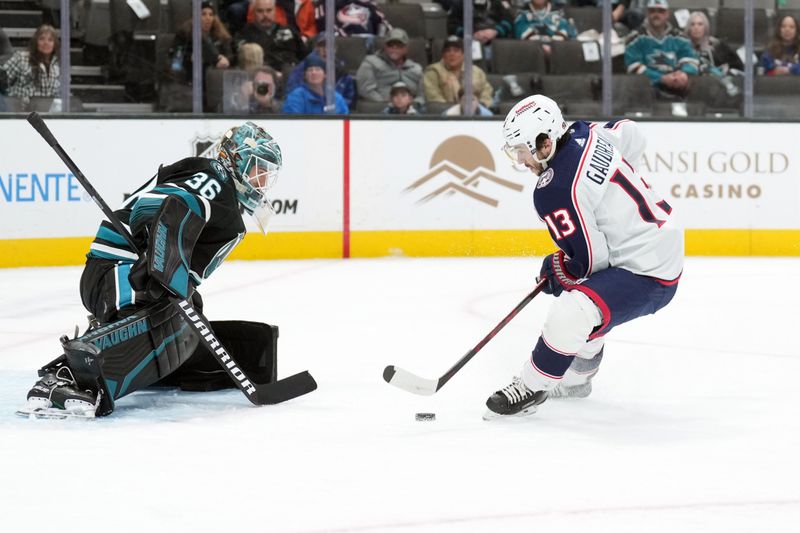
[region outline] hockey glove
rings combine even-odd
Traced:
[[[138,292],[144,292],[148,301],[155,301],[161,299],[166,293],[165,288],[150,276],[148,270],[148,261],[145,253],[132,266],[128,276],[131,287]]]
[[[578,280],[569,273],[566,267],[564,251],[559,251],[547,256],[543,261],[537,283],[545,279],[547,279],[542,291],[555,296],[559,296],[564,289],[576,285]]]
[[[194,288],[189,272],[193,248],[205,224],[205,220],[182,201],[174,197],[167,197],[148,230],[148,246],[144,256],[132,268],[129,278],[134,289],[147,291],[148,295],[154,296],[161,290],[161,297],[167,292],[184,299],[191,294]]]

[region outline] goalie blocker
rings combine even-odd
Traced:
[[[78,388],[100,395],[96,416],[106,416],[114,410],[116,400],[137,390],[150,386],[176,386],[188,391],[212,391],[237,386],[229,375],[199,340],[193,328],[171,304],[162,302],[143,309],[128,317],[89,331],[73,340],[62,337],[64,354],[39,370],[40,376],[57,371],[60,366],[68,366],[73,374]],[[247,321],[211,321],[212,328],[245,373],[257,383],[273,383],[277,376],[277,326]]]

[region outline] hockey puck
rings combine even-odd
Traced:
[[[416,413],[415,416],[415,420],[418,421],[434,421],[435,419],[435,413]]]

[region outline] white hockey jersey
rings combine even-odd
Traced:
[[[593,273],[611,267],[619,267],[637,274],[668,281],[677,280],[683,268],[684,246],[683,230],[676,222],[671,206],[659,197],[647,181],[635,169],[645,147],[645,142],[634,122],[622,119],[601,126],[581,121],[573,123],[569,129],[570,139],[558,149],[548,168],[540,174],[533,198],[538,216],[547,226],[552,238],[568,258],[567,269],[577,278],[587,277]]]

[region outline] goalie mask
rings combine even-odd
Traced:
[[[542,95],[533,95],[522,100],[513,107],[506,117],[503,127],[503,135],[505,142],[503,150],[511,159],[516,169],[525,171],[524,160],[524,153],[529,152],[537,163],[542,164],[542,169],[546,169],[548,161],[552,158],[556,151],[557,141],[563,136],[567,129],[566,123],[558,106],[554,100]],[[536,153],[536,138],[543,133],[552,141],[552,149],[547,157],[539,159]]]
[[[281,149],[276,141],[263,129],[249,120],[240,126],[232,128],[225,133],[220,141],[218,159],[234,176],[238,200],[244,212],[251,214],[262,232],[266,233],[268,222],[274,212],[265,192],[276,183],[282,164]]]

